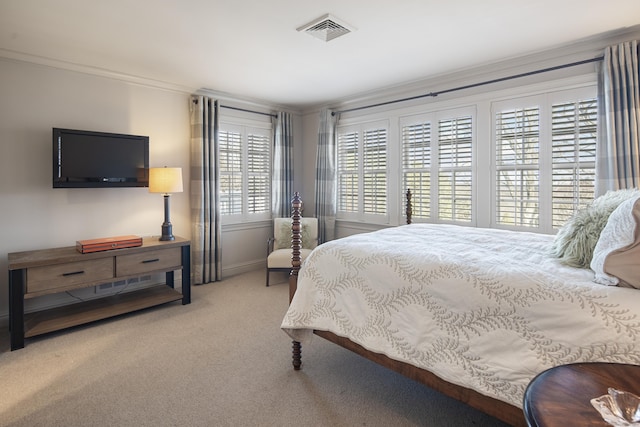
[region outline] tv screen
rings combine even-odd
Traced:
[[[149,136],[140,136],[69,129],[53,128],[53,188],[88,188],[111,187],[148,187],[149,152]]]

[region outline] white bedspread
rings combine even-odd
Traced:
[[[500,230],[441,225],[414,224],[354,236],[329,242],[315,249],[303,264],[298,277],[298,288],[281,327],[295,340],[308,343],[313,329],[329,331],[348,338],[368,349],[428,370],[448,381],[521,407],[524,390],[534,375],[550,367],[571,362],[600,361],[640,364],[640,290],[597,285],[592,270],[566,267],[547,255],[553,236]]]

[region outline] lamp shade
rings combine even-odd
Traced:
[[[181,168],[173,168],[164,167],[160,168],[149,168],[149,192],[156,193],[175,193],[183,191],[182,172]]]

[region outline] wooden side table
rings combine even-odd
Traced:
[[[541,427],[564,426],[610,426],[590,403],[591,399],[607,394],[610,387],[640,395],[640,366],[624,364],[604,363],[576,363],[552,368],[541,373],[532,380],[526,389],[523,402],[525,417],[529,426]]]
[[[156,237],[143,238],[142,246],[82,254],[73,246],[12,253],[8,253],[9,269],[9,318],[11,338],[11,350],[23,349],[25,338],[31,337],[179,300],[185,305],[191,303],[190,280],[190,241],[179,237],[172,241],[161,241]],[[165,273],[165,283],[120,294],[115,294],[58,307],[25,313],[25,299],[94,286],[116,280],[125,280],[153,273]],[[174,290],[174,274],[175,270],[182,270],[181,292]]]

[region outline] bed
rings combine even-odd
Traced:
[[[409,224],[351,236],[325,243],[314,250],[301,266],[299,255],[301,238],[299,221],[302,202],[297,193],[292,202],[292,270],[290,278],[290,305],[281,327],[293,340],[293,364],[295,369],[301,369],[301,347],[316,334],[435,389],[512,425],[525,425],[522,409],[523,394],[530,380],[545,369],[567,363],[597,361],[640,364],[640,297],[638,293],[640,253],[640,192],[608,206],[606,215],[600,215],[601,230],[588,258],[593,261],[595,270],[570,266],[556,254],[550,255],[551,247],[558,251],[558,236],[438,224]],[[562,232],[569,241],[577,237],[563,228]],[[586,224],[595,224],[594,217],[586,216]],[[613,217],[623,218],[622,224],[613,224]],[[407,217],[410,223],[410,208],[408,204]]]

